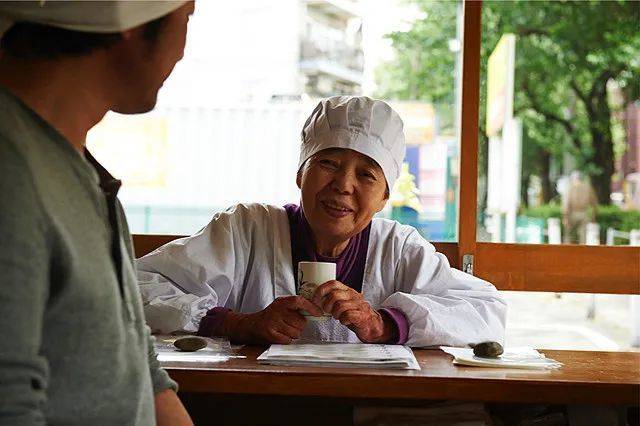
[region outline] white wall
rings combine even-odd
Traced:
[[[302,86],[298,71],[299,47],[299,34],[302,30],[299,0],[245,0],[228,2],[208,1],[196,2],[196,10],[190,21],[185,56],[166,83],[159,96],[159,105],[173,106],[180,105],[219,105],[224,102],[268,101],[273,94],[300,94]]]
[[[244,201],[261,202],[280,204],[299,201],[299,194],[295,182],[299,150],[300,132],[304,121],[313,108],[311,104],[294,104],[290,105],[250,105],[222,108],[183,108],[159,109],[148,116],[165,117],[168,125],[166,149],[166,162],[164,166],[165,182],[164,187],[135,187],[124,184],[120,197],[125,205],[181,206],[196,207],[210,206],[221,207]]]

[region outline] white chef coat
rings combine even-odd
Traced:
[[[214,216],[211,222],[195,235],[173,241],[137,260],[138,276],[147,322],[153,330],[166,333],[178,330],[195,331],[207,310],[215,306],[226,307],[240,313],[253,313],[265,308],[278,297],[295,295],[295,279],[293,273],[289,221],[284,207],[260,204],[239,204]],[[503,342],[505,327],[506,305],[494,286],[485,281],[450,267],[447,258],[440,253],[413,228],[390,220],[373,218],[362,288],[363,297],[375,310],[382,307],[399,309],[405,316],[409,324],[408,345],[418,347],[441,345],[462,346],[487,340]],[[309,321],[303,334],[304,338],[328,341],[359,342],[355,334],[333,318],[325,321]]]

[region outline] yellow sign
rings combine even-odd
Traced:
[[[486,129],[487,136],[495,136],[502,128],[507,118],[512,118],[513,102],[513,93],[515,58],[515,47],[516,37],[512,34],[504,34],[501,38],[488,60],[487,83],[487,96]]]
[[[436,117],[434,108],[430,103],[422,102],[389,102],[392,107],[402,119],[404,124],[404,131],[407,145],[418,145],[433,142],[435,134],[436,124]]]
[[[127,187],[136,187],[160,188],[166,185],[167,158],[167,124],[166,119],[148,114],[144,115],[122,115],[109,112],[104,119],[87,134],[87,146],[91,152],[116,178],[121,179]]]

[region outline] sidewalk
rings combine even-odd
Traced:
[[[564,293],[558,296],[554,293],[514,292],[502,292],[509,305],[506,342],[507,346],[531,346],[544,349],[598,350],[605,351],[640,351],[640,348],[631,348],[631,326],[630,295],[596,295],[596,314],[593,320],[587,319],[587,312],[590,302],[590,294]]]

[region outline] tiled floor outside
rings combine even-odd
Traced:
[[[503,292],[509,306],[507,321],[506,345],[511,346],[528,346],[547,349],[601,350],[608,351],[640,351],[640,347],[631,347],[632,333],[631,295],[596,295],[595,315],[593,319],[586,318],[592,296],[585,294],[565,293],[560,295],[553,293]]]

